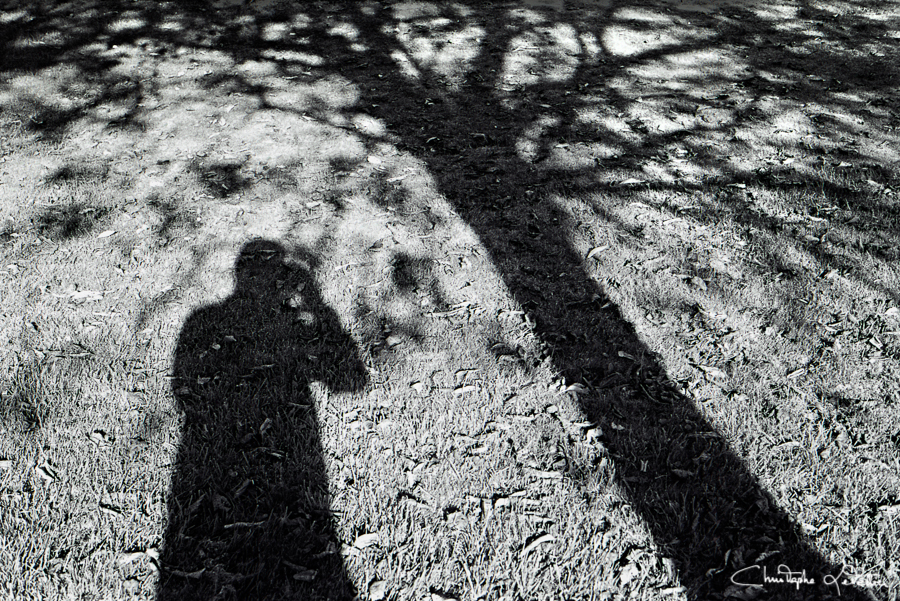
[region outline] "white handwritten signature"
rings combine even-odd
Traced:
[[[807,576],[806,570],[795,571],[786,565],[780,563],[774,575],[770,575],[765,566],[755,565],[745,567],[735,572],[730,579],[732,584],[754,588],[764,589],[766,584],[789,585],[799,590],[801,586],[816,585],[816,580]],[[842,566],[841,570],[837,575],[827,574],[822,577],[822,585],[834,587],[836,593],[840,597],[841,586],[854,586],[864,588],[879,588],[889,586],[886,582],[872,575],[866,574],[855,574],[848,570],[846,566]],[[752,572],[761,572],[761,578],[759,582],[753,582]]]

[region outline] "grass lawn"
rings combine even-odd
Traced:
[[[785,0],[289,1],[5,0],[0,12],[0,599],[327,599],[461,601],[668,599],[898,599],[900,585],[900,2]]]

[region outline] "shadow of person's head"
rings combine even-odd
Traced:
[[[244,244],[235,261],[233,273],[236,293],[250,291],[267,284],[267,279],[276,278],[279,270],[283,268],[286,253],[286,249],[278,242],[265,239],[256,239]]]

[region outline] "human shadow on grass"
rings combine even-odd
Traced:
[[[356,594],[344,571],[340,547],[334,531],[315,403],[308,386],[318,380],[333,392],[358,391],[366,385],[367,375],[351,337],[344,331],[336,315],[318,295],[314,276],[315,256],[302,250],[290,252],[277,242],[256,239],[243,247],[234,266],[235,291],[224,301],[195,311],[184,323],[175,352],[173,390],[185,420],[170,494],[158,592],[158,600],[244,599],[352,599]],[[278,301],[290,293],[290,307]]]

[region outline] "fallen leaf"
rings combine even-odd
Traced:
[[[383,163],[383,160],[379,157],[374,155],[370,155],[367,157],[367,161],[372,164],[379,165]]]
[[[636,185],[646,183],[646,180],[642,180],[634,178],[629,178],[620,182],[620,185]]]
[[[53,482],[57,480],[57,476],[55,472],[51,466],[45,462],[45,463],[40,466],[36,466],[35,469],[36,473],[48,484]]]
[[[102,299],[102,293],[100,292],[88,290],[81,291],[74,291],[68,295],[71,299],[76,300],[98,300]]]
[[[106,503],[99,503],[99,507],[103,512],[116,515],[122,515],[123,513],[122,509],[114,505]]]
[[[385,581],[381,580],[372,582],[369,586],[369,590],[368,593],[370,601],[382,601],[386,596],[387,589]]]
[[[894,515],[900,513],[900,504],[893,504],[891,505],[882,505],[878,506],[878,512],[888,515]]]
[[[785,376],[788,378],[796,378],[800,376],[807,371],[805,367],[802,367],[792,371]]]
[[[727,267],[724,262],[718,259],[710,260],[710,267],[718,272],[727,272]]]
[[[598,246],[591,249],[586,256],[586,258],[596,258],[603,252],[609,249],[609,245],[601,245],[603,246]]]
[[[526,468],[526,473],[534,476],[539,478],[548,479],[559,479],[563,478],[563,474],[558,471],[551,471],[543,470],[532,468]]]
[[[112,236],[116,233],[114,230],[106,230],[98,235],[96,238],[101,239]]]
[[[773,447],[773,450],[788,449],[796,448],[802,446],[800,442],[794,441],[788,441],[777,445]]]
[[[135,595],[139,592],[140,588],[140,581],[135,578],[128,578],[123,581],[123,588],[126,593],[130,595]]]
[[[576,383],[568,386],[565,390],[566,393],[572,393],[583,394],[588,392],[587,387],[580,383]]]
[[[524,548],[522,553],[523,555],[528,553],[539,545],[552,542],[555,540],[553,536],[549,534],[544,534],[531,542]]]
[[[477,390],[477,386],[473,385],[462,386],[454,389],[454,394],[458,396],[466,393],[473,392]]]
[[[101,430],[95,430],[88,435],[90,441],[100,447],[105,447],[110,445],[109,438],[105,431]]]
[[[727,379],[728,377],[726,373],[720,369],[712,366],[699,365],[698,367],[709,377],[715,379]]]
[[[317,574],[315,570],[304,568],[299,568],[293,576],[293,579],[300,581],[306,582],[310,582],[314,580]]]
[[[445,596],[439,593],[435,592],[431,592],[431,601],[458,601],[458,599],[454,597]]]
[[[376,533],[370,533],[368,534],[364,534],[357,537],[352,546],[358,549],[363,549],[375,545],[379,542],[379,535]]]
[[[146,553],[142,552],[129,552],[125,553],[121,553],[117,559],[117,564],[121,566],[127,565],[144,557]]]
[[[456,511],[447,515],[446,522],[449,527],[455,530],[464,530],[470,526],[470,522],[467,516],[462,511]]]
[[[672,473],[679,477],[683,478],[688,479],[692,478],[696,476],[696,472],[686,470],[678,469],[671,469]]]
[[[621,569],[619,574],[620,582],[620,586],[625,586],[631,582],[636,577],[640,574],[640,569],[637,565],[633,563],[629,563]]]

